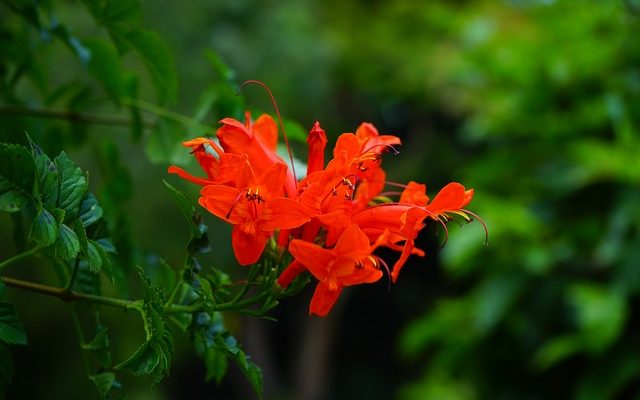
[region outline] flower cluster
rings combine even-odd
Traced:
[[[381,164],[383,153],[390,151],[397,153],[395,146],[402,144],[397,136],[381,135],[371,123],[362,123],[355,132],[340,135],[333,150],[333,158],[325,165],[326,134],[317,121],[309,132],[307,170],[304,178],[297,180],[293,171],[276,153],[278,130],[275,120],[266,114],[253,121],[247,112],[245,123],[229,118],[223,119],[217,133],[217,141],[207,138],[197,138],[183,143],[193,153],[207,177],[197,177],[176,166],[169,167],[169,172],[202,186],[199,203],[211,213],[232,225],[232,246],[236,258],[241,265],[254,264],[259,260],[268,241],[273,240],[283,249],[287,249],[294,260],[284,269],[277,282],[283,287],[288,286],[298,274],[308,270],[318,281],[309,312],[323,317],[330,311],[345,286],[376,282],[383,276],[383,270],[389,272],[394,283],[410,254],[423,256],[424,252],[415,246],[415,239],[429,217],[443,225],[455,214],[470,222],[473,214],[463,208],[472,200],[473,190],[454,182],[447,184],[431,201],[427,195],[425,185],[413,182],[403,185],[388,182]],[[385,247],[400,252],[399,258],[391,268],[373,252],[379,247]],[[401,186],[403,192],[384,192],[387,185]],[[399,197],[396,202],[390,198],[394,195]]]

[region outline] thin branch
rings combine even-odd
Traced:
[[[46,109],[34,109],[11,105],[0,105],[0,114],[15,115],[24,115],[38,118],[61,119],[69,121],[73,123],[84,123],[125,127],[129,127],[134,124],[130,119],[120,117],[91,113],[83,113],[71,111],[54,110]],[[155,122],[143,120],[142,125],[146,128],[152,128],[156,127]]]
[[[38,252],[41,248],[40,246],[36,246],[24,252],[23,252],[1,262],[0,263],[0,271],[1,271],[18,261],[22,259],[30,256]]]
[[[108,297],[75,292],[64,288],[59,288],[27,281],[20,280],[8,277],[0,277],[6,286],[29,291],[60,299],[66,302],[79,301],[89,302],[104,305],[126,309],[140,310],[142,304],[142,300],[127,300]]]
[[[199,129],[208,134],[215,135],[216,131],[215,129],[196,120],[186,116],[161,107],[140,99],[128,98],[123,99],[123,104],[140,109],[153,114],[159,117],[179,123],[185,126]]]

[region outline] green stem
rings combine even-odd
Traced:
[[[57,119],[61,119],[69,121],[72,123],[84,123],[104,125],[127,127],[131,126],[132,122],[130,119],[98,114],[73,112],[74,111],[66,111],[43,109],[32,109],[19,106],[7,105],[0,105],[0,114],[17,115],[23,115],[40,118]],[[150,128],[156,127],[153,122],[143,121],[143,126]]]
[[[80,259],[76,258],[72,272],[72,273],[64,289],[63,290],[67,291],[71,290],[78,271]]]
[[[143,300],[128,300],[102,296],[80,293],[64,288],[54,287],[27,281],[20,280],[8,277],[1,277],[2,282],[7,286],[33,292],[52,297],[58,298],[66,302],[71,302],[76,301],[87,302],[129,310],[135,310],[140,311],[143,304]],[[213,311],[241,310],[244,308],[260,302],[269,295],[266,291],[255,296],[240,302],[229,302],[206,306],[201,302],[196,302],[192,304],[186,305],[171,304],[166,306],[165,310],[167,314],[192,313],[204,310]]]
[[[24,281],[8,277],[0,277],[6,286],[25,290],[53,297],[57,297],[66,302],[79,301],[89,302],[93,303],[120,308],[127,310],[140,310],[143,303],[141,300],[127,300],[108,297],[75,292],[64,288],[53,287],[32,282]]]
[[[215,134],[215,130],[210,127],[184,115],[171,111],[140,99],[128,98],[122,100],[123,104],[141,109],[163,118],[174,121],[186,126],[201,129],[207,133]]]
[[[1,271],[18,261],[19,261],[36,253],[42,248],[38,246],[36,246],[22,253],[20,253],[10,258],[5,260],[2,262],[0,262],[0,271]]]

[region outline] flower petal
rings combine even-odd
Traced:
[[[293,257],[307,268],[318,280],[322,280],[327,277],[328,269],[331,265],[335,257],[333,252],[312,243],[303,241],[298,239],[293,239],[289,245],[289,250]]]
[[[327,315],[336,302],[342,290],[342,286],[337,286],[337,288],[332,289],[328,283],[324,281],[320,281],[317,286],[311,301],[309,313],[314,314],[322,317]]]
[[[311,212],[307,207],[296,201],[291,199],[280,197],[269,200],[262,208],[262,212],[260,216],[260,229],[266,231],[272,231],[278,229],[292,229],[300,226],[307,222],[311,219]]]
[[[257,230],[252,222],[248,222],[234,226],[232,233],[232,245],[235,256],[240,265],[248,265],[256,263],[260,258],[266,244],[269,235]]]

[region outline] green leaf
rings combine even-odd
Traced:
[[[60,185],[58,201],[58,206],[66,212],[65,220],[68,221],[74,218],[77,214],[79,205],[83,198],[87,190],[88,186],[87,180],[79,167],[67,156],[65,152],[61,152],[55,160],[60,176]]]
[[[4,177],[0,176],[0,211],[11,212],[16,212],[23,208],[30,200],[30,196],[24,192],[18,189],[8,181]]]
[[[55,207],[58,198],[59,178],[59,174],[55,164],[29,136],[27,135],[28,140],[30,144],[32,155],[35,161],[35,165],[38,182],[39,195],[44,206],[50,208]]]
[[[215,342],[218,348],[225,352],[236,364],[247,378],[258,396],[261,396],[263,384],[263,378],[261,369],[257,365],[250,361],[249,357],[245,353],[240,347],[236,339],[232,335],[229,334],[217,336]]]
[[[135,30],[127,33],[125,36],[128,43],[138,53],[150,74],[153,85],[156,91],[159,103],[170,102],[174,102],[176,98],[178,85],[176,72],[171,52],[159,35],[154,32],[142,30]]]
[[[40,246],[47,246],[55,242],[60,226],[52,214],[47,209],[43,207],[38,212],[31,225],[28,236],[29,240],[35,241]]]
[[[4,296],[5,290],[5,286],[2,280],[0,280],[0,298],[1,300]]]
[[[82,344],[82,349],[90,353],[96,360],[101,367],[105,369],[111,367],[111,358],[109,350],[109,340],[107,332],[107,328],[102,325],[97,318],[96,325],[96,332],[93,338],[90,342]]]
[[[151,341],[147,341],[142,344],[132,356],[114,367],[117,370],[127,371],[132,373],[135,375],[147,375],[152,373],[156,368],[160,362],[160,356],[156,350],[151,345]]]
[[[146,340],[131,357],[114,367],[119,370],[125,370],[137,375],[145,375],[152,374],[154,378],[154,383],[159,382],[162,378],[168,374],[173,346],[171,333],[166,327],[166,323],[164,315],[164,300],[161,290],[146,278],[141,268],[138,271],[144,288],[145,296],[145,300],[144,307],[140,309],[144,324]]]
[[[95,271],[93,270],[98,269],[102,271],[113,284],[114,278],[113,272],[111,266],[111,261],[108,256],[105,250],[101,245],[102,244],[89,239],[87,249],[88,261],[90,270]],[[96,259],[96,254],[99,259],[100,260]]]
[[[201,356],[205,364],[206,371],[205,378],[206,381],[214,380],[219,385],[225,376],[228,369],[228,360],[226,355],[222,352],[213,347],[207,347],[205,350],[203,355]]]
[[[100,295],[100,276],[90,271],[87,260],[80,260],[77,273],[76,278],[73,284],[73,290],[82,293],[90,294],[95,295]]]
[[[118,25],[134,25],[140,22],[141,16],[141,9],[139,1],[135,0],[107,0],[102,11],[99,23],[112,28],[116,27]],[[124,30],[124,27],[119,28]]]
[[[80,208],[78,217],[82,222],[83,226],[86,227],[91,225],[102,217],[103,213],[103,209],[99,206],[95,196],[91,193],[87,193],[80,204]]]
[[[99,0],[80,0],[82,4],[84,4],[87,8],[93,17],[96,20],[100,18],[102,14],[103,6],[103,1]]]
[[[76,257],[80,250],[80,243],[77,234],[69,227],[65,224],[61,224],[58,237],[56,240],[55,245],[55,252],[56,256],[62,259],[67,261],[72,260]]]
[[[11,382],[13,378],[14,374],[14,367],[13,358],[10,351],[8,346],[4,343],[0,341],[0,399],[4,399],[6,394],[5,393]]]
[[[88,65],[89,72],[102,86],[104,90],[112,100],[119,102],[126,94],[125,75],[119,54],[110,42],[100,39],[90,39],[83,42],[90,54]]]
[[[8,303],[0,303],[0,340],[8,344],[14,344],[27,345],[27,338],[23,326],[17,318],[15,311],[12,305]]]
[[[89,375],[89,378],[98,392],[100,398],[104,399],[108,398],[108,394],[111,389],[119,386],[117,383],[115,375],[113,372],[104,372],[97,374],[93,375]]]
[[[80,251],[84,252],[85,253],[87,252],[88,240],[86,231],[82,223],[79,219],[76,219],[73,224],[74,232],[76,233],[80,247]]]
[[[187,250],[190,254],[197,253],[205,253],[211,250],[207,233],[208,229],[204,223],[201,214],[197,212],[194,205],[195,203],[191,200],[183,193],[171,185],[167,182],[163,180],[163,182],[172,194],[176,201],[182,213],[185,217],[188,223],[191,232],[190,239],[187,245]]]
[[[33,157],[25,147],[16,144],[0,143],[0,211],[15,212],[22,208],[29,200],[34,188],[35,172],[35,165]]]

